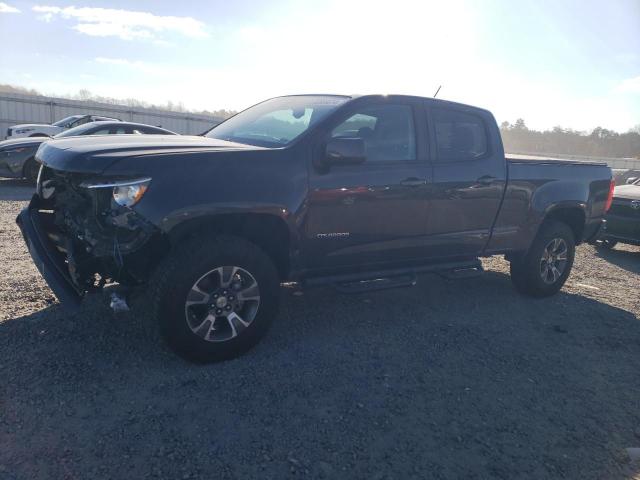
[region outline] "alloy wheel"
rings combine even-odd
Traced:
[[[250,272],[238,266],[223,266],[212,270],[206,273],[197,280],[189,291],[185,303],[185,314],[187,323],[191,331],[206,341],[213,342],[221,342],[228,341],[236,337],[250,325],[256,317],[260,303],[260,292],[258,282]]]
[[[561,277],[565,270],[567,265],[567,259],[568,247],[566,241],[561,238],[555,238],[548,243],[543,251],[540,261],[540,275],[543,281],[547,284],[554,284]]]

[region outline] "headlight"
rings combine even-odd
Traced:
[[[122,206],[130,207],[138,203],[148,188],[149,182],[141,183],[113,187],[113,198],[116,203]]]
[[[151,179],[147,177],[139,179],[131,180],[96,182],[85,182],[80,185],[82,187],[91,189],[100,188],[113,188],[112,194],[113,200],[119,205],[127,207],[130,207],[138,203],[148,189]]]

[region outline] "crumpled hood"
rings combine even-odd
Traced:
[[[47,137],[27,137],[25,138],[10,139],[8,140],[0,141],[0,151],[3,150],[17,148],[22,147],[26,147],[39,146],[43,142],[50,139]]]
[[[205,137],[172,135],[106,135],[102,136],[70,137],[49,140],[41,146],[36,155],[36,160],[53,169],[71,172],[84,173],[101,173],[115,162],[128,157],[162,155],[174,153],[227,151],[236,150],[263,150],[263,148]]]
[[[626,199],[635,200],[640,200],[640,185],[621,185],[614,188],[614,198]]]

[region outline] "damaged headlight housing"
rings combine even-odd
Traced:
[[[119,186],[115,186],[112,193],[114,201],[119,205],[127,207],[130,207],[138,203],[148,188],[149,181],[144,182]]]
[[[86,182],[80,185],[83,187],[91,189],[100,188],[112,188],[112,197],[115,203],[121,206],[127,207],[131,207],[139,202],[147,190],[151,181],[151,178],[147,177],[145,178],[107,182]]]

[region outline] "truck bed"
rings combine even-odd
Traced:
[[[547,164],[570,165],[583,165],[604,166],[608,165],[604,162],[598,162],[590,160],[585,160],[565,159],[542,156],[523,155],[515,154],[507,154],[505,156],[507,161],[511,163],[524,163]]]

